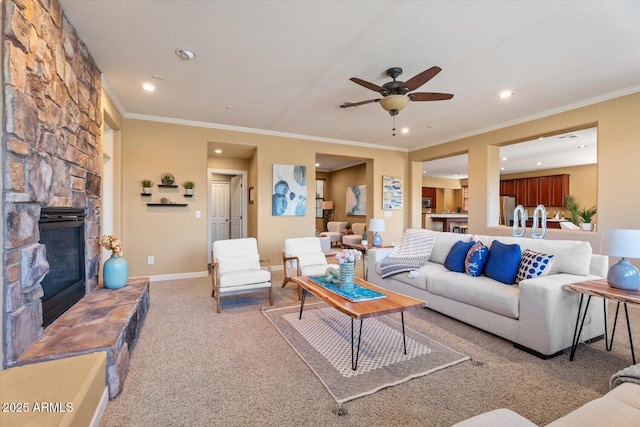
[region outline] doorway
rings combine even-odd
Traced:
[[[208,256],[211,260],[212,255],[213,241],[247,237],[247,201],[246,190],[247,171],[214,169],[208,169],[209,186],[208,197]]]

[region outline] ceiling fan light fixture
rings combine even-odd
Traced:
[[[408,103],[410,99],[407,95],[390,95],[381,99],[380,102],[381,105],[384,110],[389,112],[392,116],[397,115],[399,111],[405,108]]]

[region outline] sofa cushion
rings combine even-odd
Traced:
[[[475,277],[482,275],[485,269],[485,268],[489,253],[489,249],[481,242],[475,242],[469,250],[465,258],[464,267],[464,272],[469,275]]]
[[[464,242],[460,240],[453,245],[450,251],[445,260],[444,264],[447,269],[452,271],[459,272],[465,272],[465,260],[469,251],[469,249],[473,246],[475,242]]]
[[[485,276],[473,277],[460,273],[446,272],[441,274],[434,274],[427,279],[427,289],[430,293],[470,305],[501,315],[515,319],[519,319],[519,286],[505,286],[501,283]]]
[[[541,253],[554,255],[554,261],[549,273],[550,275],[562,273],[581,275],[588,275],[591,261],[592,249],[590,243],[585,241],[555,240],[524,238],[516,238],[508,236],[500,236],[474,235],[472,239],[482,241],[485,245],[490,246],[494,240],[498,240],[506,244],[517,244],[521,246],[522,251],[529,249]]]
[[[516,279],[516,284],[523,280],[540,277],[548,274],[553,263],[554,255],[542,254],[528,249],[523,252]]]
[[[409,273],[400,273],[392,277],[393,279],[424,291],[427,291],[427,281],[432,275],[450,271],[443,265],[431,262],[428,262],[416,271],[413,271]]]
[[[445,232],[436,232],[432,250],[428,261],[444,264],[446,258],[454,244],[459,241],[467,242],[472,240],[471,235],[466,235],[457,233]]]
[[[492,242],[485,270],[485,275],[505,284],[511,284],[515,283],[521,258],[521,247],[517,244],[505,244],[497,240]]]

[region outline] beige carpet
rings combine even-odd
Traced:
[[[352,326],[350,317],[324,303],[305,305],[303,316],[299,318],[299,305],[262,311],[300,357],[306,362],[338,403],[343,403],[372,394],[387,387],[394,386],[465,361],[469,358],[415,331],[405,324],[406,355],[404,349],[401,319],[399,314],[364,319],[360,336],[359,329],[360,321],[354,321]],[[359,352],[352,352],[352,338],[359,347]],[[357,361],[356,370],[352,367],[354,356]]]
[[[608,391],[609,377],[631,363],[626,326],[621,318],[612,352],[606,352],[604,341],[579,346],[574,362],[570,362],[568,353],[550,360],[542,360],[516,349],[509,342],[427,309],[415,310],[405,316],[406,323],[421,333],[470,357],[472,361],[462,363],[346,403],[342,410],[303,360],[296,354],[261,312],[263,308],[285,307],[297,304],[297,292],[292,283],[281,289],[276,276],[274,291],[274,307],[269,307],[266,293],[222,299],[222,314],[215,313],[215,301],[210,296],[210,281],[206,278],[151,283],[151,306],[139,340],[131,356],[130,369],[122,393],[108,404],[101,426],[243,426],[252,425],[293,426],[446,426],[480,413],[500,407],[510,408],[542,426]],[[640,338],[640,311],[630,308],[633,332]],[[310,296],[306,303],[318,302]]]

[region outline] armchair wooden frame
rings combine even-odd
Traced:
[[[298,256],[291,256],[287,257],[284,251],[282,251],[283,268],[284,272],[284,277],[281,288],[284,288],[287,283],[292,280],[294,276],[290,276],[287,267],[287,262],[291,261],[295,261],[296,265],[296,272],[297,270],[296,276],[301,276],[301,272],[300,261]],[[296,283],[298,292],[298,300],[302,299],[301,298],[301,289],[300,285]]]
[[[212,267],[212,294],[211,296],[216,298],[217,310],[216,308],[217,313],[220,313],[220,302],[221,294],[226,294],[231,295],[249,293],[255,293],[260,291],[265,288],[255,288],[244,290],[239,290],[227,292],[220,292],[219,285],[219,266],[218,262],[213,262]],[[265,259],[261,259],[259,263],[266,263],[267,267],[270,277],[272,276],[272,270],[270,260],[269,258]],[[273,306],[272,280],[270,280],[270,284],[272,284],[268,287],[269,299],[269,304]]]

